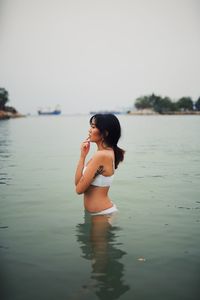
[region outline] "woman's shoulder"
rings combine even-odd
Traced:
[[[104,160],[111,159],[113,158],[113,153],[110,152],[112,151],[104,150],[100,150],[98,151],[94,154],[93,158],[97,160],[102,160],[100,161]]]
[[[106,152],[105,154],[104,150],[100,150],[96,152],[95,152],[93,156],[93,159],[100,160],[104,159],[106,156]]]

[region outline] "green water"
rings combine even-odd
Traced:
[[[115,179],[110,191],[110,196],[120,210],[114,224],[98,242],[102,242],[101,251],[96,250],[91,236],[92,228],[88,216],[84,214],[82,196],[75,195],[73,179],[81,141],[87,137],[89,116],[61,116],[57,117],[31,117],[0,122],[0,220],[1,288],[2,300],[30,300],[34,299],[51,300],[97,299],[172,300],[199,300],[200,262],[200,141],[199,135],[200,116],[119,116],[123,133],[120,145],[126,150],[126,159],[115,174]],[[91,153],[96,147],[92,146]]]

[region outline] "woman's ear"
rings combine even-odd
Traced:
[[[105,139],[108,135],[109,133],[106,129],[105,132],[101,135],[104,142],[104,137]]]
[[[106,129],[105,134],[106,138],[107,137],[109,133]]]

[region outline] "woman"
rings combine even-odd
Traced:
[[[111,114],[96,114],[90,118],[90,124],[89,135],[86,141],[83,142],[81,146],[81,152],[75,176],[76,193],[80,194],[84,193],[84,206],[86,210],[94,216],[97,215],[107,215],[115,212],[117,209],[108,196],[108,191],[113,179],[114,171],[118,166],[118,165],[124,158],[124,151],[117,146],[118,141],[121,135],[121,129],[119,121],[115,115]],[[90,148],[90,143],[92,142],[96,143],[97,147],[97,151],[93,156],[89,162],[85,166],[85,160]]]

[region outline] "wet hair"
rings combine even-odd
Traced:
[[[120,123],[118,119],[115,115],[111,114],[94,114],[90,119],[90,124],[92,124],[92,120],[95,124],[95,125],[99,130],[103,137],[105,144],[113,149],[115,156],[115,169],[117,169],[119,163],[123,161],[124,157],[125,151],[117,146],[117,144],[121,136],[121,128]]]

